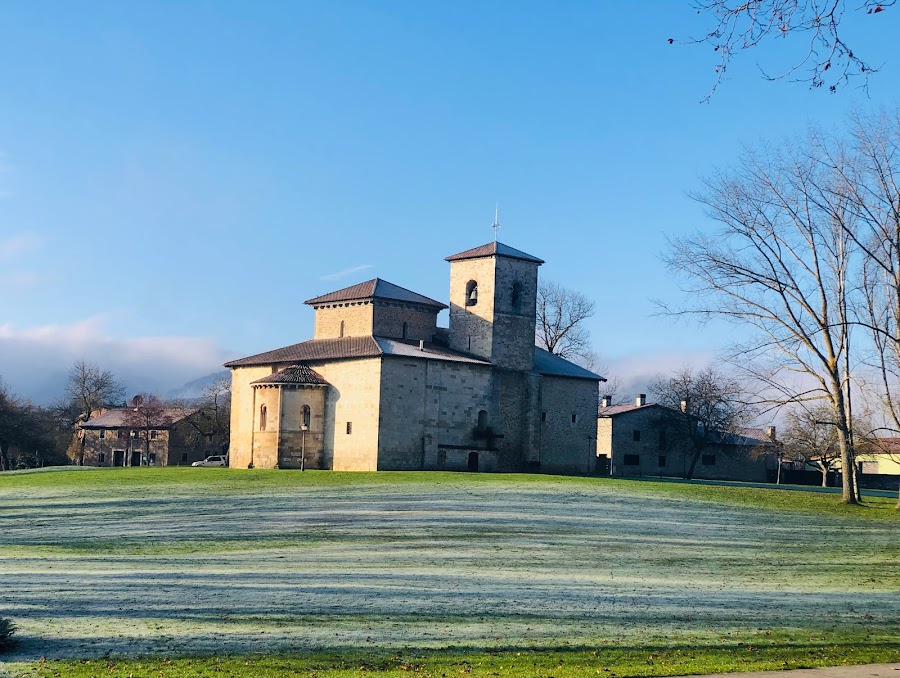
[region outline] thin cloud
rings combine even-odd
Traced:
[[[320,277],[320,280],[328,281],[338,280],[347,276],[375,267],[371,264],[364,264],[356,266],[337,272],[324,275]]]
[[[19,291],[30,289],[38,286],[43,281],[41,275],[34,271],[13,271],[0,276],[0,288]]]
[[[40,234],[33,232],[22,232],[0,241],[0,261],[10,261],[30,251],[34,251],[40,247],[45,240]]]

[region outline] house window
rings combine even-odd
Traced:
[[[181,462],[184,463],[188,461],[188,453],[186,452],[182,452],[181,457]]]
[[[260,406],[260,413],[259,417],[260,423],[260,431],[265,431],[267,422],[267,409],[265,404]]]
[[[572,413],[571,417],[571,421],[573,424],[577,423],[577,415],[576,413]]]
[[[513,311],[517,312],[521,310],[522,285],[518,282],[515,282],[512,287],[511,299],[511,303]]]
[[[404,322],[402,326],[402,339],[407,339],[408,337],[408,323]]]
[[[342,319],[342,321],[340,321],[339,332],[339,337],[344,337],[345,331],[345,323]]]
[[[477,282],[471,279],[466,285],[465,306],[475,306],[478,301],[478,289]]]
[[[100,464],[103,464],[105,460],[105,454],[101,452],[100,454],[99,452],[99,456],[98,460]]]
[[[488,425],[487,422],[487,410],[479,410],[477,418],[477,427],[479,431],[485,431]]]
[[[641,431],[639,430],[633,430],[633,441],[638,443],[641,439]]]
[[[665,467],[666,465],[666,455],[659,455],[658,458],[658,466],[661,467]]]
[[[136,439],[137,438],[139,437],[140,433],[138,430],[132,430],[131,433],[131,437]]]
[[[106,431],[103,429],[102,428],[99,432],[99,438],[104,440]]]
[[[637,466],[640,464],[640,460],[639,455],[635,454],[625,454],[623,460],[624,465],[629,466]]]
[[[148,465],[155,465],[156,461],[156,454],[154,453],[150,453],[149,456],[149,460]]]
[[[118,430],[117,433],[117,437],[118,439],[122,439],[124,436],[124,431],[120,430]]]
[[[701,461],[702,465],[709,466],[716,465],[716,455],[712,454],[706,454],[702,456]]]
[[[658,450],[665,450],[667,446],[667,435],[665,430],[660,430],[658,437]]]
[[[156,430],[151,430],[150,434],[150,438],[153,439],[157,439],[158,431]]]
[[[352,422],[347,421],[346,426],[346,433],[347,435],[352,434]]]
[[[301,422],[302,430],[308,430],[310,425],[311,415],[310,407],[308,405],[304,405],[301,410]]]

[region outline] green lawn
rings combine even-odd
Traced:
[[[282,676],[297,672],[320,677],[406,674],[511,676],[656,675],[900,660],[900,516],[893,499],[872,499],[863,507],[844,507],[837,495],[675,483],[547,476],[432,473],[341,474],[321,472],[166,468],[89,470],[0,475],[0,615],[15,619],[22,641],[7,657],[12,673],[73,676]]]

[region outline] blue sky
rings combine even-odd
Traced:
[[[447,299],[448,267],[442,257],[490,241],[494,203],[501,203],[502,241],[547,260],[540,274],[584,293],[598,303],[590,328],[598,351],[611,370],[635,382],[687,360],[705,360],[732,337],[718,328],[677,325],[656,316],[650,298],[678,299],[678,293],[658,257],[668,235],[711,226],[686,194],[717,166],[732,163],[744,145],[800,133],[811,123],[837,127],[849,112],[897,104],[900,62],[892,37],[900,33],[900,9],[853,18],[846,26],[848,40],[882,68],[867,93],[848,87],[836,95],[760,78],[757,61],[776,61],[790,45],[741,57],[709,104],[700,103],[712,84],[715,56],[709,48],[669,45],[666,40],[700,34],[707,25],[685,2],[370,2],[331,0],[320,2],[1,3],[0,8],[0,293],[0,374],[15,389],[43,400],[73,359],[82,357],[108,364],[141,388],[164,390],[217,368],[222,361],[310,338],[313,316],[302,300],[377,276],[438,299]]]

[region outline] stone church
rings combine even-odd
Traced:
[[[437,327],[437,315],[449,306],[378,278],[308,300],[315,313],[314,339],[226,363],[232,373],[230,465],[235,468],[313,468],[340,471],[422,470],[538,471],[572,473],[593,473],[596,463],[598,384],[604,378],[535,346],[536,296],[540,259],[503,244],[494,242],[447,257],[450,267],[449,328]]]

